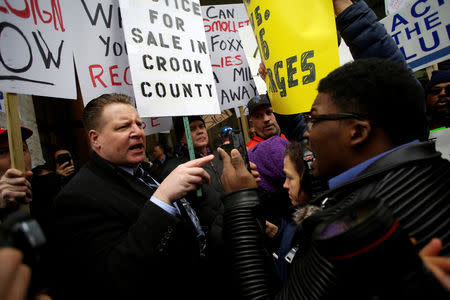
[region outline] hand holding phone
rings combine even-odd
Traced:
[[[66,177],[71,175],[75,172],[75,168],[72,163],[72,158],[69,153],[62,153],[57,156],[55,160],[56,162],[56,173],[64,177]]]
[[[233,131],[229,133],[230,139],[230,143],[221,145],[220,147],[224,150],[231,156],[231,150],[233,149],[237,149],[240,153],[244,161],[246,168],[250,171],[249,161],[248,159],[246,147],[244,139],[241,131],[239,131],[233,130]]]
[[[223,149],[219,147],[218,150],[223,161],[223,171],[221,177],[221,182],[223,186],[226,193],[228,194],[240,189],[249,188],[256,188],[257,184],[255,179],[253,175],[246,169],[244,162],[238,151],[234,151],[235,156],[229,155]]]
[[[63,154],[59,154],[56,159],[56,163],[59,165],[63,165],[65,162],[69,162],[70,163],[66,166],[70,166],[71,164],[71,156],[67,153],[61,153]]]

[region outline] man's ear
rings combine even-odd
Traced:
[[[251,125],[250,127],[253,127],[253,121],[250,117],[249,122],[250,126]]]
[[[88,136],[91,144],[94,149],[98,149],[100,147],[99,140],[99,136],[98,132],[95,129],[91,129],[90,131],[89,129]]]
[[[363,144],[368,140],[371,133],[372,129],[370,122],[367,120],[355,120],[353,124],[351,125],[350,140],[350,145],[353,147],[357,147]]]

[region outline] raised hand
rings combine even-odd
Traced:
[[[212,161],[214,159],[214,155],[210,155],[205,157],[193,160],[180,165],[170,173],[160,185],[153,195],[160,200],[171,205],[177,200],[185,196],[190,191],[196,190],[204,183],[210,183],[210,176],[201,166]]]
[[[236,191],[240,189],[249,188],[253,188],[258,187],[254,176],[249,172],[245,166],[244,162],[238,150],[234,149],[231,152],[232,157],[230,157],[222,148],[217,148],[223,161],[223,172],[221,178],[222,184],[226,193],[230,193]]]
[[[424,263],[427,267],[446,290],[450,293],[450,257],[438,256],[440,251],[442,247],[442,243],[438,238],[434,238],[418,253]]]

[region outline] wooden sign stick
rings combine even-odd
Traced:
[[[11,167],[19,170],[25,173],[25,167],[22,136],[19,116],[18,109],[17,94],[5,93],[5,108],[6,114],[7,128],[10,157],[11,163]],[[27,204],[21,203],[19,208],[29,211],[29,205]]]
[[[240,116],[241,121],[242,129],[244,135],[244,139],[246,144],[250,141],[249,134],[249,128],[247,120],[247,117],[245,116],[243,106],[239,106]]]

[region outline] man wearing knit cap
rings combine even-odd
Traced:
[[[206,128],[205,122],[201,116],[188,116],[193,145],[196,158],[202,157],[212,153],[209,147],[209,140]],[[185,156],[189,161],[189,155],[183,120],[180,116],[174,119],[174,126],[177,142],[178,144],[175,150],[175,154],[180,157]]]
[[[220,198],[225,194],[220,179],[220,175],[222,174],[223,164],[217,151],[211,151],[209,144],[209,139],[204,121],[201,116],[188,116],[193,146],[196,158],[198,158],[212,153],[215,157],[211,163],[202,166],[208,173],[210,177],[210,183],[202,185],[202,196],[198,198],[196,192],[188,194],[187,198],[191,203],[197,212],[202,226],[211,227],[215,219],[216,215],[220,212],[223,207]],[[190,160],[187,143],[186,135],[184,129],[183,119],[180,117],[174,118],[174,128],[178,144],[176,153],[178,157],[169,160],[161,172],[161,179],[164,179],[173,170],[179,165]]]
[[[430,125],[430,129],[433,129],[441,127],[450,127],[450,105],[449,101],[450,97],[450,70],[449,65],[448,69],[433,71],[430,81],[426,84],[426,92],[427,96],[426,100],[427,108],[427,113],[429,117]]]
[[[21,127],[23,146],[25,165],[26,172],[11,168],[11,163],[8,139],[8,133],[6,128],[0,127],[0,221],[11,212],[17,209],[19,202],[23,201],[28,204],[31,199],[31,186],[29,181],[32,175],[31,168],[31,159],[29,150],[26,141],[33,133],[31,130],[25,127]]]
[[[209,184],[203,184],[201,188],[201,195],[197,194],[195,191],[187,194],[186,198],[195,210],[199,218],[201,226],[205,232],[207,240],[208,266],[211,282],[205,283],[204,286],[217,295],[216,299],[229,299],[228,292],[229,285],[226,281],[232,279],[227,274],[225,270],[224,248],[222,234],[222,223],[223,205],[221,199],[225,193],[220,178],[223,168],[223,163],[217,151],[211,151],[209,144],[209,140],[204,120],[201,116],[188,116],[193,146],[196,158],[198,158],[213,153],[215,158],[208,164],[203,165],[202,168],[209,174],[210,178]],[[168,161],[162,171],[161,177],[163,178],[179,165],[190,160],[188,149],[186,136],[182,117],[174,118],[174,128],[178,144],[175,153],[179,156]]]

